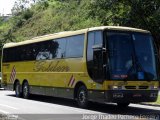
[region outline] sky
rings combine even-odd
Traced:
[[[1,15],[4,14],[4,15],[12,13],[11,12],[11,10],[14,4],[14,2],[17,0],[0,0],[0,11]]]

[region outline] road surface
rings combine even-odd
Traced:
[[[77,107],[76,103],[72,100],[51,97],[41,96],[35,96],[37,95],[32,96],[29,100],[21,98],[16,98],[14,92],[10,91],[2,90],[0,90],[0,120],[3,118],[7,119],[18,120],[92,120],[119,119],[137,119],[141,118],[146,119],[151,119],[156,120],[160,119],[160,106],[148,106],[144,105],[134,104],[129,105],[129,107],[125,109],[119,109],[116,105],[112,104],[104,104],[92,103],[90,104],[88,109],[82,109]]]

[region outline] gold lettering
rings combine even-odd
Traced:
[[[60,61],[57,61],[55,65],[53,61],[52,62],[42,61],[37,61],[39,62],[35,62],[35,65],[33,70],[37,72],[68,72],[70,70],[69,66],[63,66],[65,65],[61,66],[60,64]]]

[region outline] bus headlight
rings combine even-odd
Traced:
[[[122,89],[122,86],[113,85],[112,87],[111,85],[111,89],[114,90],[118,90]]]
[[[152,90],[157,89],[159,88],[156,86],[150,86],[151,91]]]

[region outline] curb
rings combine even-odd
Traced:
[[[4,88],[0,88],[0,90],[6,90]]]
[[[160,107],[160,104],[154,104],[142,103],[138,103],[141,105],[145,105],[149,106]]]

